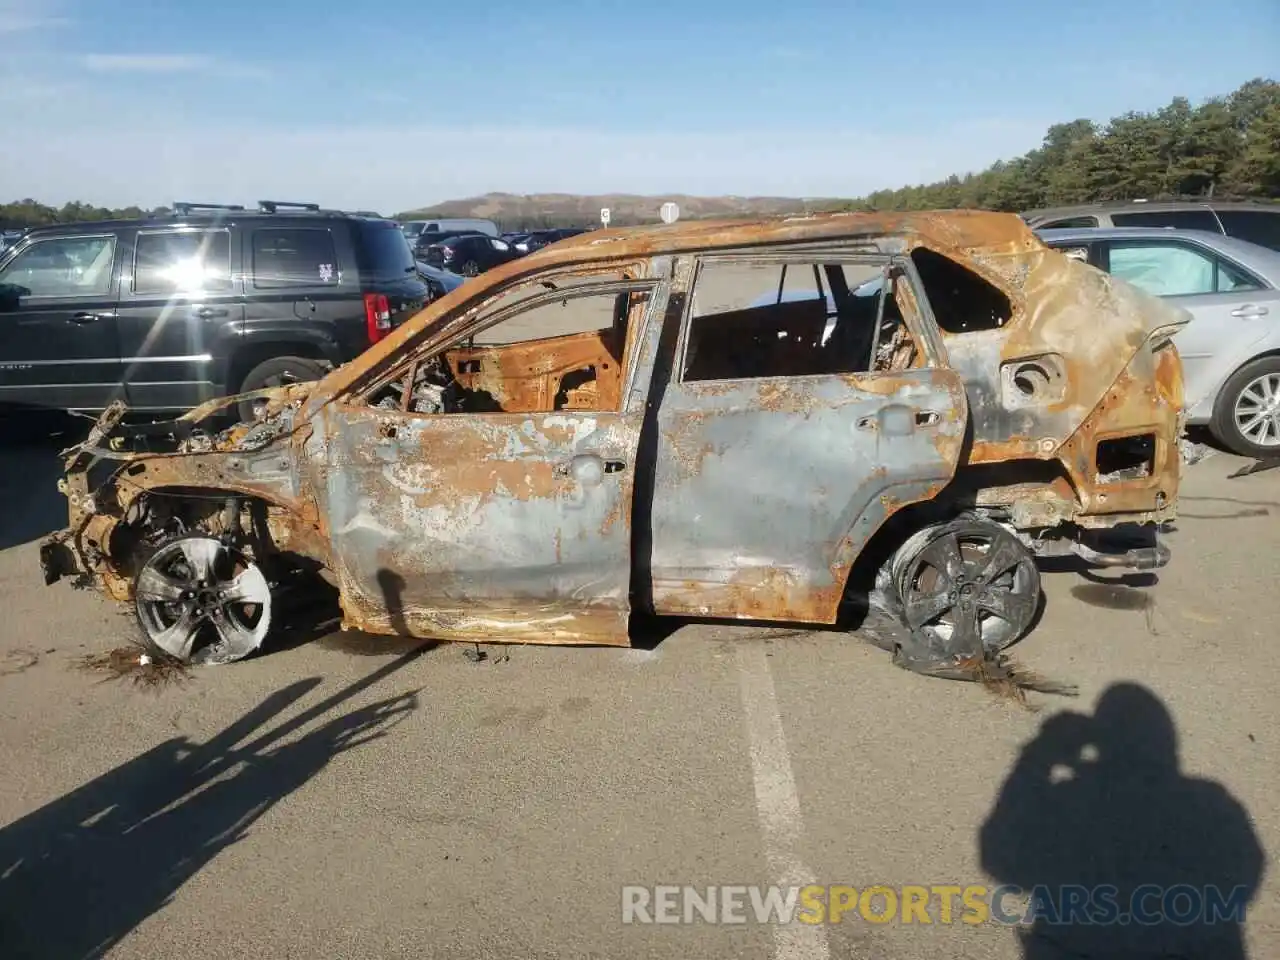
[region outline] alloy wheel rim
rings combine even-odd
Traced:
[[[1233,414],[1236,427],[1246,440],[1261,447],[1280,447],[1280,373],[1267,373],[1253,379],[1238,394],[1234,405]]]
[[[135,603],[141,624],[151,644],[170,656],[187,663],[222,663],[240,659],[260,647],[270,625],[271,601],[270,586],[260,568],[246,559],[240,552],[210,537],[193,536],[180,538],[160,548],[146,563],[135,582]]]
[[[932,539],[899,571],[898,582],[906,625],[914,632],[921,633],[939,654],[963,656],[997,651],[1016,641],[1030,626],[1039,606],[1039,575],[1031,554],[1010,533],[976,524],[968,528],[948,532]]]

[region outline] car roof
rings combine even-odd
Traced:
[[[1036,234],[1046,241],[1069,240],[1084,242],[1107,238],[1166,238],[1171,236],[1195,239],[1201,242],[1217,241],[1232,239],[1218,232],[1160,227],[1065,227],[1036,229]]]
[[[478,237],[485,238],[489,238],[489,235],[476,231],[441,231],[443,235],[437,243],[443,243],[449,241],[454,241],[464,239],[470,239]],[[431,245],[437,245],[433,242]]]
[[[1044,220],[1090,214],[1152,211],[1161,212],[1199,210],[1260,210],[1280,213],[1280,203],[1260,200],[1215,200],[1211,198],[1109,201],[1041,208],[1025,211],[1021,215],[1027,219]]]
[[[853,239],[863,236],[916,236],[944,249],[953,248],[991,253],[1030,253],[1041,246],[1034,233],[1016,214],[973,210],[880,213],[848,212],[737,220],[693,220],[586,231],[544,248],[519,261],[523,268],[508,265],[512,272],[559,263],[574,263],[810,241]]]
[[[89,233],[100,231],[123,229],[136,229],[202,227],[234,225],[239,222],[264,221],[301,225],[309,222],[339,220],[386,225],[393,228],[397,226],[396,222],[384,217],[335,210],[266,212],[253,210],[219,210],[126,219],[122,218],[41,225],[33,227],[28,232],[33,236],[51,233]]]

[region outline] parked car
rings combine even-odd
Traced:
[[[1147,228],[1115,229],[1040,230],[1044,243],[1189,310],[1193,320],[1174,337],[1184,368],[1188,424],[1207,425],[1217,440],[1239,454],[1260,458],[1280,455],[1280,252],[1214,233]]]
[[[479,234],[456,236],[428,246],[422,259],[429,264],[466,276],[475,276],[493,267],[517,258],[521,254],[503,239]]]
[[[500,236],[497,226],[492,220],[477,218],[454,218],[450,219],[416,220],[403,223],[400,227],[415,249],[422,248],[447,236],[465,233],[479,233],[494,237]]]
[[[429,234],[420,234],[415,241],[409,241],[415,260],[421,262],[425,260],[427,250],[434,244],[441,243],[459,236],[477,235],[484,236],[483,234],[475,234],[471,231],[442,231]]]
[[[303,562],[326,571],[340,592],[346,626],[380,634],[459,640],[626,645],[632,607],[661,615],[831,623],[868,601],[884,622],[872,635],[904,668],[959,678],[1010,676],[1000,651],[1033,625],[1041,597],[1036,557],[1074,554],[1087,563],[1152,568],[1168,561],[1167,544],[1117,545],[1106,532],[1147,530],[1176,516],[1181,370],[1170,336],[1188,320],[1184,311],[1049,250],[1012,214],[948,213],[814,216],[799,219],[615,231],[607,245],[572,238],[470,280],[322,382],[279,389],[255,429],[207,430],[217,402],[145,431],[128,426],[124,404],[105,413],[65,465],[70,524],[40,547],[47,581],[80,572],[117,600],[133,604],[145,644],[183,661],[222,662],[248,655],[272,630],[273,585]],[[785,288],[784,267],[833,296],[749,306],[760,294]],[[107,454],[117,466],[89,486],[88,466]],[[849,296],[870,275],[880,279],[878,296]],[[832,312],[836,328],[819,342]]]
[[[416,265],[418,273],[429,287],[431,301],[451,292],[465,282],[465,278],[450,271],[439,268],[422,261],[417,261]]]
[[[1206,201],[1134,201],[1094,204],[1029,211],[1021,216],[1034,230],[1103,227],[1150,227],[1205,231],[1233,237],[1280,251],[1280,203]]]
[[[211,398],[316,378],[356,356],[426,304],[427,289],[394,222],[322,210],[317,206],[264,202],[257,208],[177,203],[171,216],[60,225],[35,228],[0,258],[0,403],[98,412],[120,398],[142,412],[185,410]],[[246,401],[240,412],[249,417],[261,402]]]
[[[582,234],[585,230],[578,228],[566,228],[562,229],[552,229],[535,231],[524,235],[513,242],[513,246],[521,253],[530,253],[563,239]]]

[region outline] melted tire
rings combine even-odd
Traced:
[[[945,536],[968,535],[984,532],[991,537],[993,543],[1012,541],[1025,556],[1017,558],[1020,564],[1029,561],[1030,570],[1035,571],[1034,559],[1015,537],[1002,527],[982,518],[966,515],[950,522],[928,526],[909,537],[877,572],[874,586],[867,598],[865,617],[855,633],[879,648],[891,653],[896,666],[927,676],[988,684],[1011,684],[1019,688],[1069,694],[1074,688],[1044,680],[1017,667],[1001,652],[1026,634],[1029,624],[1024,624],[995,643],[968,650],[939,648],[938,638],[910,625],[906,616],[903,596],[904,580],[913,563],[930,544]],[[1040,596],[1039,574],[1035,572],[1029,584],[1038,603]]]

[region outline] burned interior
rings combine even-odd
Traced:
[[[895,662],[923,673],[956,677],[998,669],[1003,649],[1031,626],[1040,594],[1035,558],[1069,553],[1095,564],[1150,568],[1168,560],[1164,543],[1108,549],[1093,534],[1128,527],[1152,531],[1176,514],[1182,401],[1180,364],[1170,336],[1186,319],[1181,312],[1044,247],[1016,217],[978,213],[824,216],[611,231],[565,241],[462,285],[324,381],[265,392],[260,418],[243,424],[220,419],[244,397],[215,401],[173,422],[128,427],[118,404],[66,458],[70,524],[41,548],[47,580],[75,572],[136,609],[144,642],[185,660],[232,661],[256,649],[271,631],[273,594],[294,575],[320,573],[338,588],[346,628],[439,639],[625,645],[633,609],[662,615],[838,624],[855,590],[888,618]]]
[[[839,262],[736,262],[731,260],[702,263],[695,281],[693,307],[683,361],[682,380],[688,381],[867,373],[908,368],[919,353],[895,295],[893,270]]]
[[[485,306],[465,339],[424,359],[407,364],[367,394],[371,407],[425,414],[452,413],[549,413],[559,410],[613,409],[620,397],[628,332],[635,318],[642,316],[652,284],[620,272],[557,282],[549,280],[511,290]]]

